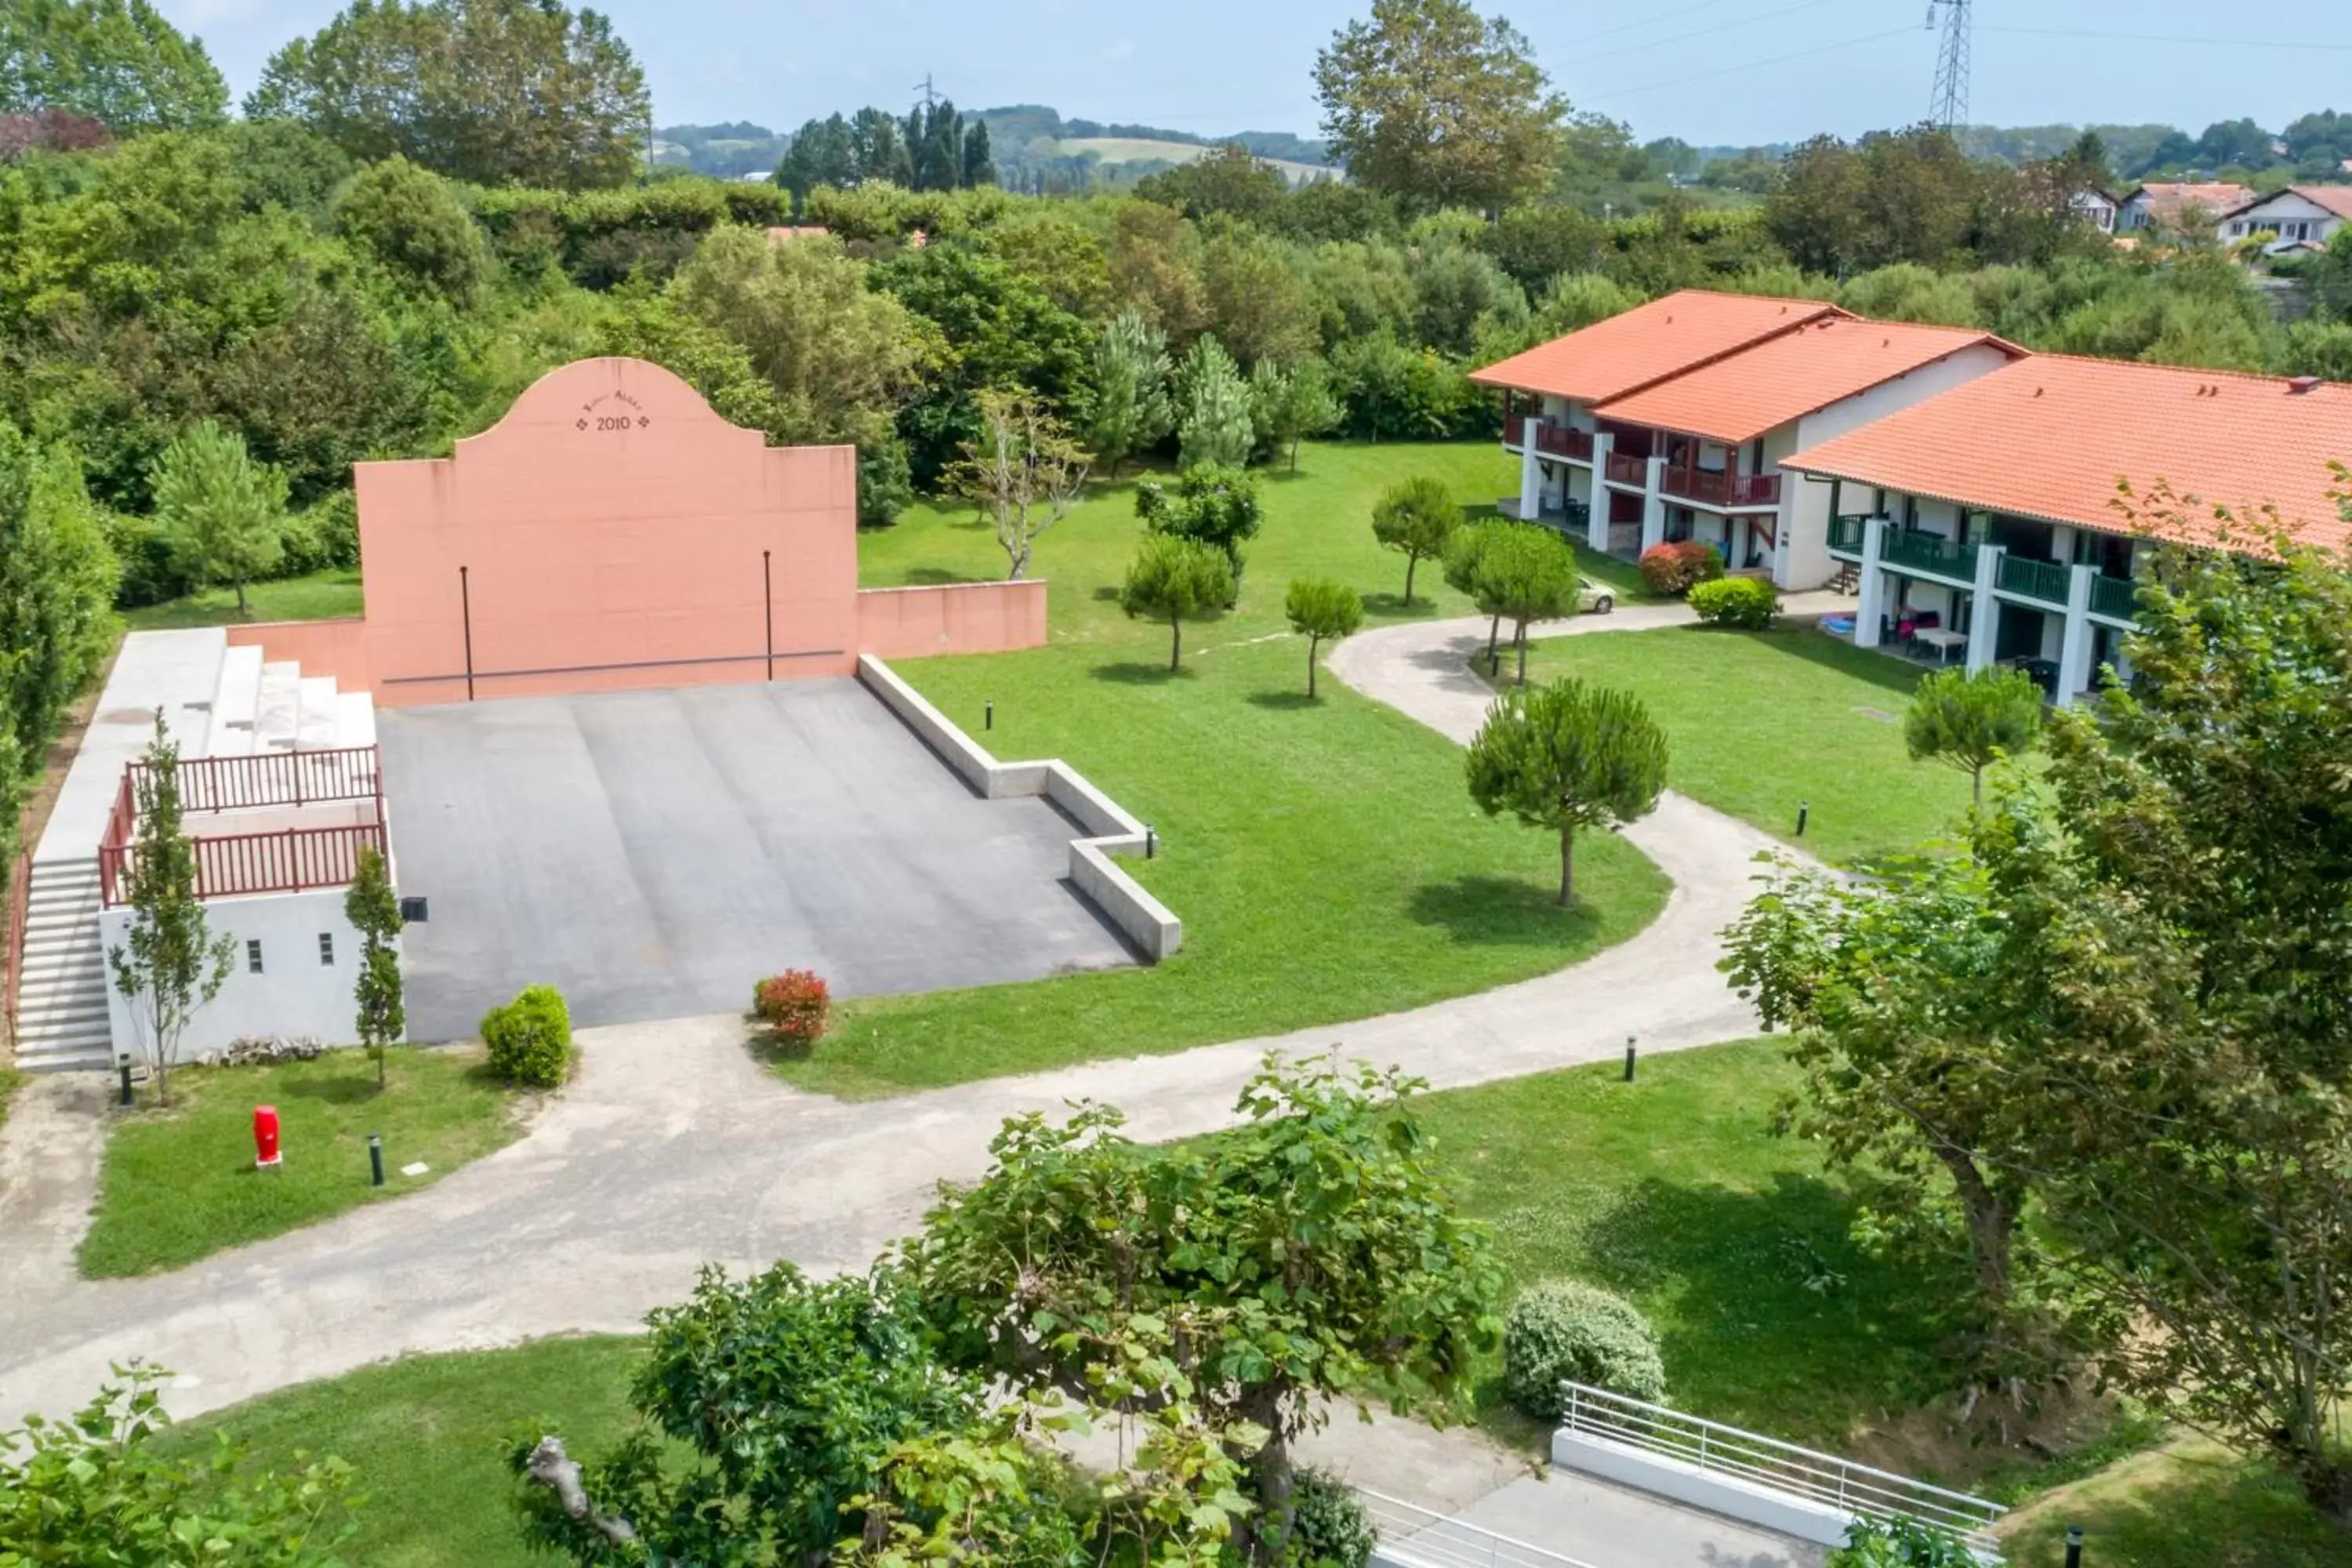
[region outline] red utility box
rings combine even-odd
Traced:
[[[278,1110],[273,1105],[256,1106],[254,1116],[254,1138],[257,1153],[256,1164],[259,1168],[276,1167],[281,1163],[279,1121]]]

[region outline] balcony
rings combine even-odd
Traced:
[[[2032,560],[2012,554],[2004,554],[2000,565],[1997,585],[2001,592],[2061,609],[2068,605],[2071,569],[2061,563]]]
[[[1832,555],[1859,561],[1863,555],[1869,517],[1855,516],[1852,517],[1833,517],[1829,521],[1828,549]]]
[[[2102,575],[2094,578],[2089,603],[2089,613],[2107,619],[2127,623],[2136,621],[2138,589],[2136,581]]]
[[[1979,544],[1951,540],[1930,533],[1886,530],[1882,537],[1881,562],[1885,567],[1910,574],[1921,574],[1973,585]]]
[[[1636,489],[1646,489],[1648,460],[1645,456],[1612,451],[1608,456],[1604,468],[1604,477],[1607,481]]]
[[[1538,426],[1537,443],[1539,452],[1545,455],[1590,464],[1593,456],[1594,439],[1592,433],[1547,421]]]
[[[1766,475],[1741,475],[1686,466],[1667,468],[1664,474],[1663,493],[1719,509],[1777,507],[1780,495],[1780,478],[1777,473]]]

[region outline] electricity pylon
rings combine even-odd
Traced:
[[[1929,0],[1927,25],[1932,30],[1941,19],[1942,33],[1928,118],[1931,124],[1948,132],[1957,132],[1968,122],[1971,44],[1971,0]]]

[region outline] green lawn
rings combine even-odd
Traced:
[[[504,1462],[508,1440],[520,1428],[541,1421],[583,1459],[603,1456],[629,1421],[625,1390],[641,1357],[636,1341],[625,1337],[547,1340],[512,1350],[409,1358],[267,1396],[172,1433],[165,1441],[184,1456],[199,1456],[215,1426],[223,1425],[253,1448],[257,1463],[290,1464],[296,1452],[337,1454],[357,1468],[356,1490],[368,1500],[351,1515],[360,1531],[340,1552],[343,1562],[379,1568],[547,1568],[554,1560],[526,1548],[509,1500],[515,1493]]]
[[[389,1088],[378,1093],[373,1064],[355,1049],[267,1068],[187,1068],[172,1075],[173,1108],[133,1110],[115,1122],[106,1142],[95,1216],[79,1254],[82,1274],[95,1278],[137,1275],[179,1267],[222,1249],[310,1225],[366,1203],[415,1191],[512,1141],[520,1131],[510,1094],[492,1081],[470,1052],[394,1049],[388,1063]],[[251,1118],[259,1104],[275,1104],[281,1121],[283,1165],[268,1173],[254,1168]],[[383,1138],[387,1184],[372,1188],[366,1139],[373,1131]],[[400,1167],[421,1160],[432,1168],[423,1177],[403,1177]]]
[[[1673,787],[1837,864],[1860,864],[1908,849],[1948,831],[1968,806],[1968,776],[1940,764],[1912,762],[1905,748],[1902,718],[1920,671],[1883,655],[1855,648],[1812,629],[1790,629],[1757,634],[1695,626],[1546,640],[1532,645],[1528,678],[1535,682],[1570,675],[1639,693],[1669,735]],[[1794,837],[1799,810],[1811,808],[1804,837]]]
[[[2004,1560],[2015,1568],[2061,1568],[2068,1525],[2080,1523],[2085,1531],[2084,1562],[2097,1568],[2352,1568],[2352,1539],[2311,1508],[2290,1479],[2201,1439],[2189,1438],[2126,1458],[2075,1484],[2054,1489],[2017,1512],[2003,1532]]]
[[[1051,646],[1017,654],[908,662],[898,668],[947,712],[1005,759],[1061,755],[1157,829],[1164,853],[1129,867],[1186,922],[1184,951],[1160,966],[850,1005],[812,1058],[779,1065],[790,1082],[841,1095],[880,1094],[1108,1056],[1167,1050],[1359,1017],[1477,991],[1555,969],[1634,932],[1662,907],[1665,882],[1621,840],[1590,835],[1580,852],[1580,908],[1555,910],[1556,847],[1542,836],[1480,815],[1466,796],[1459,751],[1430,731],[1327,679],[1317,703],[1304,698],[1306,643],[1289,635],[1279,610],[1287,579],[1308,572],[1339,576],[1365,589],[1375,621],[1402,615],[1402,561],[1371,541],[1368,516],[1381,488],[1416,470],[1444,475],[1465,500],[1501,493],[1508,466],[1486,447],[1311,447],[1301,477],[1271,479],[1266,529],[1250,548],[1241,608],[1188,631],[1183,673],[1167,672],[1167,629],[1128,622],[1110,600],[1137,537],[1129,484],[1089,502],[1040,545],[1038,572],[1050,581]],[[967,512],[928,508],[863,542],[869,583],[938,581],[994,574],[1003,558]],[[1415,615],[1458,613],[1467,607],[1428,569],[1416,585]],[[994,731],[982,734],[984,705],[994,702]]]
[[[362,613],[361,576],[357,569],[328,569],[304,575],[250,584],[247,590],[254,621],[309,620],[356,616]],[[226,626],[239,623],[235,590],[217,587],[163,603],[124,611],[123,618],[129,629],[135,631]]]
[[[5,1125],[10,1100],[23,1083],[23,1075],[15,1068],[0,1068],[0,1125]]]

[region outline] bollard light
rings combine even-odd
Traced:
[[[2081,1568],[2084,1533],[2081,1525],[2073,1525],[2068,1528],[2064,1563],[2066,1568]]]
[[[133,1096],[131,1056],[126,1053],[119,1056],[120,1090],[120,1104],[126,1108],[133,1104]]]
[[[1146,857],[1148,860],[1156,858],[1156,831],[1150,825],[1147,825],[1146,833]]]
[[[984,703],[984,731],[992,731],[993,724],[993,701],[990,700]]]
[[[1810,802],[1801,801],[1796,824],[1795,836],[1801,838],[1805,834],[1809,819]]]
[[[382,1188],[385,1184],[382,1139],[380,1133],[370,1133],[368,1140],[372,1187]]]
[[[1623,1076],[1623,1082],[1630,1083],[1635,1082],[1636,1069],[1636,1044],[1634,1037],[1628,1037],[1625,1047]]]

